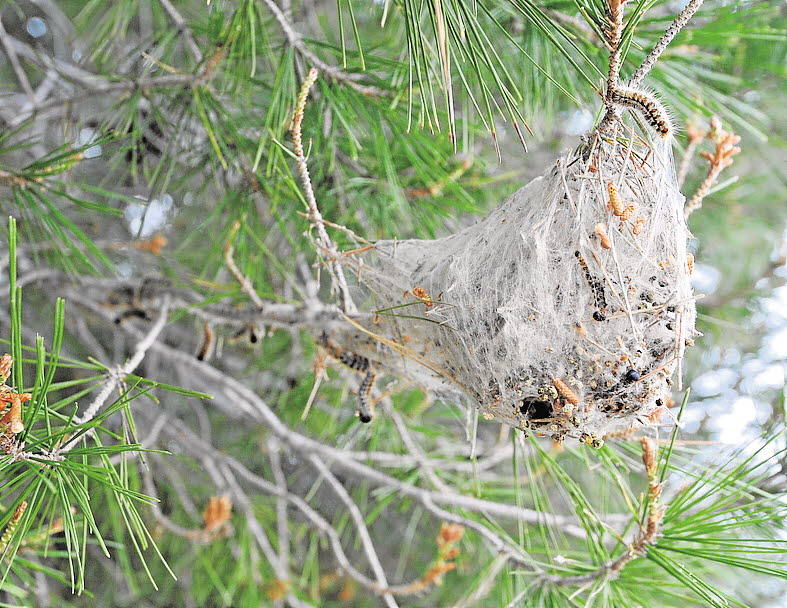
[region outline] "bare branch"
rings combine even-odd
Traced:
[[[108,371],[108,376],[107,380],[102,388],[88,407],[80,416],[75,417],[74,422],[79,425],[85,424],[94,418],[111,394],[124,380],[125,376],[133,372],[140,364],[148,351],[154,344],[167,322],[167,315],[169,307],[169,299],[167,296],[159,312],[159,318],[146,335],[137,345],[133,356],[124,364]]]
[[[279,547],[278,551],[280,566],[285,575],[289,580],[289,572],[290,550],[288,518],[286,501],[282,495],[288,493],[286,479],[281,464],[281,450],[279,441],[272,435],[267,442],[268,449],[273,476],[277,486],[281,494],[277,499],[276,503],[277,519],[277,531]]]
[[[233,241],[235,236],[240,228],[240,221],[235,221],[231,229],[230,234],[224,248],[224,255],[225,263],[244,291],[256,306],[261,309],[266,305],[257,293],[251,282],[240,270],[235,262],[233,257],[234,249]]]
[[[408,450],[425,472],[428,479],[437,490],[446,491],[451,491],[449,487],[440,479],[435,472],[433,465],[423,452],[414,439],[401,415],[391,406],[390,399],[384,399],[383,402],[386,413],[393,421],[399,434]]]
[[[377,580],[380,589],[388,589],[388,584],[386,575],[378,556],[364,519],[363,515],[344,487],[323,462],[317,456],[311,456],[310,460],[312,464],[327,481],[347,509],[359,535],[364,552]],[[383,595],[383,601],[391,608],[397,608],[397,604],[391,594]]]

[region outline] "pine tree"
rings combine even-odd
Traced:
[[[315,606],[674,607],[778,606],[785,589],[784,313],[785,216],[778,158],[784,142],[776,117],[783,106],[784,17],[777,3],[632,0],[396,0],[292,3],[288,0],[12,1],[1,6],[0,205],[5,215],[0,253],[0,591],[1,606]],[[382,319],[427,320],[447,298],[420,285],[408,286],[405,306],[359,298],[359,285],[381,239],[434,238],[468,225],[548,167],[564,148],[582,149],[594,126],[624,124],[629,133],[670,135],[686,205],[697,282],[700,336],[682,364],[686,387],[642,424],[582,443],[525,433],[386,371],[333,339],[335,330],[372,333]],[[553,398],[567,406],[579,399],[571,386],[556,378]],[[637,226],[611,189],[610,216]],[[597,225],[594,237],[602,244],[613,226]],[[407,335],[392,344],[407,359]]]

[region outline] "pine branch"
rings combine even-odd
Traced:
[[[195,41],[191,30],[186,23],[186,21],[169,0],[159,0],[159,2],[183,38],[196,63],[199,64],[203,59],[201,51]]]
[[[635,71],[630,79],[630,86],[635,87],[640,85],[672,41],[688,23],[705,0],[690,0],[666,30],[658,42]]]
[[[279,7],[274,0],[262,0],[274,17],[291,46],[313,66],[322,72],[329,78],[342,84],[364,95],[373,96],[386,96],[388,92],[379,88],[359,82],[364,79],[364,75],[348,73],[323,61],[307,48],[301,36],[296,31],[285,14]]]
[[[319,253],[322,258],[327,260],[327,266],[334,282],[334,287],[339,297],[340,304],[345,313],[353,314],[358,311],[352,300],[342,265],[337,261],[338,251],[327,233],[315,196],[303,147],[301,128],[308,96],[311,88],[318,76],[317,68],[312,68],[304,80],[297,98],[290,131],[292,138],[296,164],[309,211],[309,218],[318,235],[317,242],[321,249]]]

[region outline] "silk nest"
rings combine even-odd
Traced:
[[[388,240],[376,242],[370,257],[344,259],[348,275],[355,277],[354,296],[369,315],[349,329],[336,331],[331,336],[342,348],[367,358],[374,369],[404,378],[439,398],[478,408],[483,417],[560,440],[570,436],[597,446],[606,434],[655,422],[667,404],[686,349],[694,337],[695,307],[689,280],[694,260],[687,251],[687,229],[669,141],[654,136],[643,139],[619,127],[617,132],[593,132],[575,149],[564,152],[544,174],[532,180],[478,222],[454,234],[433,240]]]

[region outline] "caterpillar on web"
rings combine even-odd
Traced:
[[[665,138],[672,134],[673,128],[670,116],[665,108],[652,94],[638,90],[632,89],[619,88],[612,92],[611,97],[612,103],[631,108],[637,111],[645,120],[661,137]]]
[[[579,251],[575,251],[575,255],[593,295],[597,310],[592,315],[595,321],[604,321],[607,317],[605,315],[607,306],[603,282],[592,275],[585,259]]]

